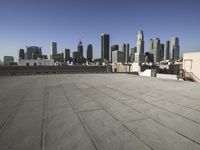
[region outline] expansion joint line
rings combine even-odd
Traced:
[[[41,150],[46,150],[46,130],[47,116],[47,110],[48,100],[47,85],[47,78],[45,81],[44,99],[43,112],[43,121],[42,128],[41,143]]]
[[[13,111],[9,113],[8,117],[4,122],[2,126],[0,126],[0,136],[1,136],[5,129],[7,125],[10,121],[12,119],[13,119],[16,114],[19,110],[23,104],[25,100],[25,98],[27,95],[26,93],[22,98],[22,100],[17,103]]]
[[[63,88],[63,87],[58,79],[56,77],[58,84],[59,82],[59,86],[62,90],[68,103],[69,103],[72,108],[74,112],[78,118],[80,122],[84,128],[90,139],[95,149],[98,150],[97,145],[96,147],[95,141],[92,135],[90,130],[87,126],[85,120],[81,118],[81,117],[72,104],[69,99],[64,89]]]
[[[113,118],[126,129],[130,132],[136,136],[136,138],[137,138],[148,147],[152,150],[155,150],[153,148],[138,136],[131,130],[122,122],[116,117],[104,108],[103,108],[99,110],[103,110],[107,113]],[[101,106],[101,105],[98,101],[94,101],[98,104],[97,105]],[[104,94],[106,95],[112,98],[112,97],[108,95],[105,93]],[[86,96],[89,98],[89,97],[87,94]],[[76,87],[80,89],[78,86]],[[113,99],[116,101],[114,98]],[[147,119],[146,117],[145,119]]]

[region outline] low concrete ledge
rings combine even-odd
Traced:
[[[174,80],[178,80],[177,77],[177,75],[167,74],[163,74],[157,73],[157,78],[169,79]]]

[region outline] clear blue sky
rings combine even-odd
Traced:
[[[122,45],[122,43],[127,42],[133,47],[136,45],[137,30],[143,30],[145,37],[145,48],[146,52],[148,49],[147,45],[150,38],[155,37],[159,37],[164,44],[171,36],[177,36],[180,40],[181,51],[200,51],[200,0],[0,0],[0,58],[2,61],[3,55],[12,55],[16,57],[18,56],[18,49],[33,45],[42,46],[44,54],[50,54],[50,44],[52,41],[56,41],[58,45],[58,51],[62,52],[64,48],[69,48],[73,51],[76,50],[79,38],[83,41],[84,47],[84,56],[86,53],[86,48],[89,43],[93,44],[95,57],[100,57],[100,37],[101,33],[109,33],[111,38],[111,44],[117,44]]]

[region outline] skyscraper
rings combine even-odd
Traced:
[[[83,46],[81,40],[80,40],[78,44],[77,51],[78,51],[80,56],[78,57],[83,58]]]
[[[112,51],[112,63],[123,63],[124,61],[124,52],[123,51],[115,50],[116,51]]]
[[[112,45],[111,48],[111,63],[112,61],[112,52],[118,50],[119,50],[119,45]]]
[[[65,49],[64,52],[65,57],[64,55],[65,58],[65,62],[70,61],[70,49]]]
[[[166,41],[166,49],[165,56],[165,60],[169,60],[169,53],[170,45],[170,41]]]
[[[159,62],[160,60],[160,48],[161,50],[160,39],[158,38],[154,38],[156,39],[150,39],[149,44],[149,51],[152,55],[153,53],[153,58],[154,62],[153,63]]]
[[[73,53],[73,63],[74,65],[79,63],[80,57],[80,56],[79,52],[75,51]]]
[[[179,39],[177,37],[174,37],[170,38],[170,44],[169,55],[169,59],[172,60],[178,60],[179,58],[180,48],[179,43]]]
[[[144,62],[144,36],[143,31],[139,31],[137,37],[137,53],[135,55],[135,62],[141,63]]]
[[[119,45],[112,45],[111,47],[111,51],[114,51],[119,50]]]
[[[137,47],[133,47],[135,48],[131,48],[130,61],[132,64],[135,60],[135,54],[137,51]]]
[[[33,59],[42,58],[42,48],[37,46],[27,46],[26,49],[27,47],[26,54],[26,59]]]
[[[56,42],[52,42],[51,45],[51,59],[55,59],[57,56],[57,43]]]
[[[130,47],[128,43],[127,44],[123,44],[123,48],[124,58],[124,63],[128,63],[129,61],[129,47]]]
[[[149,40],[149,46],[148,44],[149,48],[149,52],[150,51],[154,49],[154,40],[152,39]]]
[[[104,60],[109,61],[109,56],[110,50],[109,52],[110,42],[110,38],[109,34],[102,34],[101,37],[101,57],[102,61],[106,61]]]
[[[137,52],[143,54],[144,56],[144,36],[143,31],[139,31],[138,33],[137,40]]]
[[[87,60],[91,62],[93,59],[93,49],[92,44],[89,44],[87,48]]]
[[[160,61],[163,61],[164,59],[164,44],[160,44]]]
[[[19,52],[19,59],[25,59],[25,53],[24,49],[20,49]]]

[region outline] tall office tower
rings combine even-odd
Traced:
[[[160,60],[160,50],[161,48],[160,43],[160,39],[158,38],[154,38],[156,39],[150,39],[149,44],[149,52],[154,55],[153,56],[154,60],[153,58],[154,62],[153,63],[159,62]]]
[[[79,52],[75,51],[74,53],[73,51],[73,64],[78,64],[80,59],[80,55]]]
[[[64,53],[59,54],[61,55],[61,62],[64,62]]]
[[[65,62],[70,61],[70,49],[65,49],[64,52],[64,56],[65,54],[64,59],[65,57]]]
[[[135,60],[135,54],[137,51],[137,47],[133,47],[135,48],[131,48],[130,61],[132,64]]]
[[[127,44],[123,44],[123,48],[121,49],[123,49],[124,57],[124,63],[128,63],[129,61],[129,47],[130,47],[128,43]]]
[[[124,61],[124,52],[123,51],[115,50],[116,51],[112,51],[112,63],[123,63]]]
[[[55,59],[57,56],[57,43],[56,42],[52,42],[51,45],[51,59]]]
[[[154,49],[154,39],[150,39],[149,42],[149,46],[148,44],[149,48],[149,52],[150,51]]]
[[[41,47],[33,46],[27,46],[26,49],[27,47],[26,54],[26,59],[33,59],[42,58],[42,48]]]
[[[110,42],[110,38],[109,34],[102,34],[101,37],[101,57],[102,61],[108,61],[109,63],[109,56],[110,50],[109,52]]]
[[[137,52],[143,54],[144,56],[144,36],[143,31],[139,31],[138,33],[137,40]]]
[[[79,53],[79,57],[82,58],[83,58],[83,46],[81,40],[80,40],[78,44],[77,50]]]
[[[164,44],[160,44],[160,61],[163,61],[164,59]]]
[[[169,60],[169,53],[170,45],[170,41],[167,41],[166,44],[166,49],[165,56],[165,60]]]
[[[114,51],[119,50],[119,45],[112,45],[111,47],[111,51]]]
[[[122,51],[125,52],[126,48],[126,44],[123,44],[122,47]]]
[[[91,62],[93,59],[93,48],[92,44],[89,44],[87,47],[87,60]]]
[[[144,36],[143,31],[139,31],[137,37],[137,53],[135,55],[135,61],[139,63],[145,62],[144,61]]]
[[[19,52],[19,59],[25,59],[25,54],[24,49],[20,49]]]
[[[177,37],[173,37],[171,38],[170,39],[170,45],[169,56],[170,60],[178,60],[179,58],[180,48],[179,43],[179,39]]]
[[[119,45],[112,45],[111,48],[111,63],[112,61],[112,52],[118,50],[119,50]]]

